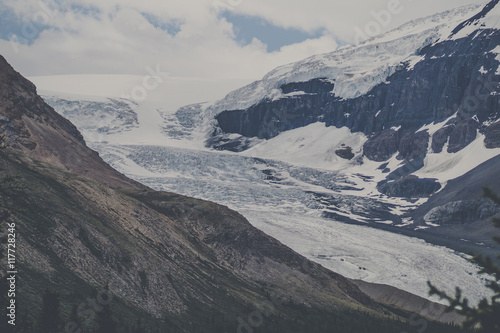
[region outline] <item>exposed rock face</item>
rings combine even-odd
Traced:
[[[340,157],[344,159],[350,160],[354,158],[355,156],[356,155],[352,152],[352,148],[348,146],[343,146],[335,151],[335,154]]]
[[[300,82],[295,82],[284,84],[281,88],[284,94],[288,94],[301,92],[305,94],[316,94],[321,93],[319,94],[330,93],[334,88],[334,84],[329,80],[322,78],[310,80],[308,85],[306,86]]]
[[[283,131],[304,126],[314,122],[323,114],[322,106],[326,104],[331,97],[331,93],[322,89],[317,93],[292,94],[289,98],[282,99],[275,101],[264,101],[251,107],[246,110],[235,110],[223,112],[217,116],[218,123],[223,132],[228,133],[237,133],[247,137],[256,137],[268,139],[277,135]],[[305,83],[295,83],[293,86],[300,91],[309,91],[318,86],[318,80],[313,80]],[[288,84],[282,92],[289,91]]]
[[[366,142],[363,148],[364,155],[370,159],[374,161],[381,162],[385,161],[393,155],[398,151],[398,133],[392,130],[379,133],[372,136],[370,140]]]
[[[208,139],[208,143],[209,143],[211,147],[217,150],[223,150],[235,152],[240,152],[249,149],[255,142],[250,138],[245,137],[240,135],[230,134],[221,134]]]
[[[453,125],[449,135],[449,143],[447,151],[450,153],[456,153],[464,148],[476,139],[478,128],[479,130],[478,122],[472,119],[466,119],[468,120],[459,121]]]
[[[487,148],[499,148],[500,146],[500,121],[497,121],[486,128],[485,133],[486,138],[485,139],[485,144]]]
[[[430,137],[426,130],[421,132],[413,133],[411,132],[403,133],[400,141],[399,142],[398,150],[399,152],[398,159],[411,160],[423,156],[427,153],[429,139]]]
[[[431,196],[429,200],[412,213],[414,220],[419,223],[429,222],[442,225],[451,224],[457,225],[469,223],[490,218],[494,215],[499,213],[498,207],[493,206],[492,202],[482,197],[483,186],[488,186],[498,192],[500,188],[500,179],[498,176],[498,166],[500,162],[500,156],[497,156],[482,164],[459,178],[449,181],[447,185],[435,195]],[[481,234],[478,239],[490,239],[491,235],[485,234]]]
[[[416,198],[424,197],[428,197],[441,188],[441,185],[434,179],[421,179],[415,176],[411,175],[411,176],[402,177],[394,181],[383,181],[379,183],[377,187],[380,192],[389,196],[395,197]]]
[[[500,213],[500,208],[495,205],[490,201],[484,200],[479,200],[469,201],[466,200],[462,201],[456,201],[445,204],[445,205],[432,208],[423,218],[426,223],[439,224],[437,225],[458,224],[463,224],[470,223],[486,219]]]
[[[437,132],[433,135],[432,140],[431,147],[433,152],[436,153],[441,153],[443,150],[445,144],[447,143],[450,136],[453,131],[453,126],[446,126],[436,131]]]

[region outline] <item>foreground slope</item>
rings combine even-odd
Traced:
[[[15,183],[26,187],[16,191],[2,186],[2,199],[4,206],[16,208],[25,207],[24,211],[14,214],[10,221],[15,222],[18,230],[19,294],[20,310],[35,314],[39,311],[41,292],[46,288],[58,290],[63,298],[65,306],[70,309],[94,294],[93,289],[108,284],[119,305],[124,308],[120,314],[127,318],[135,307],[153,317],[178,322],[181,327],[208,325],[208,317],[214,315],[220,325],[235,325],[235,318],[263,309],[260,304],[270,303],[272,294],[287,304],[336,313],[356,307],[380,309],[349,281],[307,261],[271,238],[251,227],[245,219],[225,207],[172,194],[145,190],[129,190],[113,189],[88,178],[66,172],[17,153],[1,151],[2,177],[14,174],[21,178]],[[283,309],[276,306],[276,313],[289,313],[288,320],[299,314],[284,305]],[[20,323],[27,318],[21,316]]]
[[[384,309],[360,291],[353,282],[306,259],[250,225],[241,215],[220,205],[169,193],[153,191],[126,178],[109,167],[86,146],[75,127],[58,115],[37,96],[34,87],[0,58],[2,95],[0,100],[2,145],[0,152],[0,194],[2,209],[17,228],[18,310],[19,331],[37,331],[31,326],[40,313],[41,295],[44,289],[58,290],[62,303],[63,326],[71,320],[67,317],[72,308],[79,310],[90,299],[95,298],[98,289],[106,285],[113,296],[111,306],[122,330],[130,328],[139,317],[147,328],[161,331],[206,332],[233,331],[249,323],[267,333],[285,329],[293,332],[330,331],[333,327],[359,333],[369,327],[372,331],[399,332],[405,327],[403,323],[387,318]],[[88,315],[79,326],[92,331],[95,317]],[[2,272],[8,271],[1,261]]]

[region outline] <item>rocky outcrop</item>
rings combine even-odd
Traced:
[[[499,148],[500,146],[500,121],[497,121],[486,128],[484,132],[486,137],[485,138],[485,146],[488,148]]]
[[[415,133],[411,132],[402,133],[401,138],[399,142],[398,148],[399,154],[396,158],[403,160],[412,160],[421,156],[425,156],[428,148],[428,144],[430,137],[427,131],[422,131]]]
[[[363,149],[364,155],[368,157],[369,159],[374,161],[381,162],[385,161],[388,159],[398,151],[398,142],[399,137],[397,132],[391,130],[375,134],[364,144]]]
[[[255,140],[244,136],[233,134],[220,134],[212,137],[207,141],[210,146],[214,149],[218,150],[222,150],[236,152],[240,152],[246,150],[250,148],[255,144]]]
[[[431,148],[434,153],[440,153],[442,152],[445,145],[448,141],[451,134],[453,130],[453,126],[445,126],[435,132],[432,138]]]
[[[452,125],[452,130],[450,131],[447,151],[450,153],[454,153],[458,152],[467,146],[475,140],[477,136],[477,132],[479,128],[478,122],[473,119],[466,119],[468,120],[459,121],[458,120],[456,124]]]
[[[406,176],[393,181],[382,181],[377,185],[377,189],[382,193],[388,196],[394,197],[415,198],[429,197],[430,196],[441,188],[441,185],[434,179],[421,179],[416,176],[410,175],[411,176]]]
[[[416,209],[411,215],[418,225],[427,222],[442,225],[454,225],[467,224],[478,221],[487,219],[500,212],[497,206],[496,208],[492,202],[483,197],[483,186],[488,186],[498,193],[500,190],[500,179],[498,176],[498,166],[500,162],[500,156],[497,156],[480,165],[459,178],[449,181],[445,187],[436,194],[432,196],[426,203]],[[492,237],[487,233],[481,233],[478,231],[476,236],[479,242]]]
[[[425,222],[439,225],[458,224],[464,224],[471,223],[489,218],[497,214],[500,214],[500,208],[496,206],[493,202],[486,200],[465,200],[459,201],[450,202],[444,205],[432,208],[423,218]]]
[[[352,148],[348,146],[342,145],[340,148],[335,151],[335,154],[340,157],[344,159],[350,160],[354,158],[355,156],[355,155],[352,150]]]
[[[284,94],[288,94],[301,92],[305,94],[323,94],[332,92],[334,88],[334,84],[332,81],[325,78],[319,78],[308,81],[308,85],[305,85],[301,82],[294,82],[282,85],[281,89]]]

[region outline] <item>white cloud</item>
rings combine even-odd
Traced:
[[[155,66],[159,64],[162,70],[176,76],[187,76],[229,78],[259,78],[274,67],[301,59],[314,54],[333,51],[337,46],[336,40],[347,41],[353,40],[355,26],[362,27],[373,18],[371,10],[379,11],[386,8],[391,0],[359,0],[355,2],[314,0],[309,1],[285,0],[186,0],[182,1],[146,0],[141,1],[125,0],[41,0],[4,0],[4,5],[11,8],[28,22],[35,21],[34,26],[39,28],[38,22],[47,23],[51,28],[43,31],[31,45],[20,45],[0,39],[0,52],[24,75],[43,75],[97,73],[122,74],[145,74],[145,66]],[[283,47],[277,52],[267,52],[264,44],[254,39],[249,45],[241,46],[234,39],[233,26],[218,15],[221,8],[229,9],[239,14],[259,16],[281,27],[292,27],[307,31],[319,30],[326,31],[322,37]],[[398,15],[394,15],[384,30],[392,29],[405,21],[469,3],[474,0],[414,1],[400,0],[403,10]],[[152,15],[166,23],[178,22],[180,31],[174,35],[152,25],[141,13]],[[45,10],[40,4],[45,4]]]
[[[410,20],[427,16],[450,9],[474,3],[480,4],[490,2],[486,0],[421,0],[417,1],[411,0],[373,0],[337,1],[311,0],[307,1],[295,0],[275,0],[271,1],[257,0],[243,0],[240,6],[234,7],[234,11],[243,14],[259,16],[277,25],[302,29],[306,31],[313,31],[317,29],[323,29],[345,41],[353,41],[354,27],[363,28],[368,22],[376,20],[377,13],[386,12],[390,9],[396,9],[397,14],[391,14],[386,25],[384,21],[383,32],[393,29]]]

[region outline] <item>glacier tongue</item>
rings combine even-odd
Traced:
[[[351,278],[392,285],[420,296],[428,298],[426,281],[447,281],[441,287],[453,292],[450,286],[461,285],[472,302],[476,302],[488,293],[475,273],[475,267],[453,251],[446,248],[428,244],[422,240],[364,226],[338,222],[342,218],[373,223],[393,223],[384,219],[366,215],[366,209],[382,209],[386,207],[400,212],[404,211],[403,201],[400,206],[357,195],[351,179],[342,173],[294,166],[282,162],[241,156],[237,154],[155,146],[119,146],[100,143],[95,145],[101,156],[115,168],[140,182],[158,190],[169,191],[216,202],[228,206],[244,215],[252,224],[300,253],[330,269]],[[336,219],[324,218],[328,213],[335,214]],[[343,193],[350,189],[353,193],[349,195]]]

